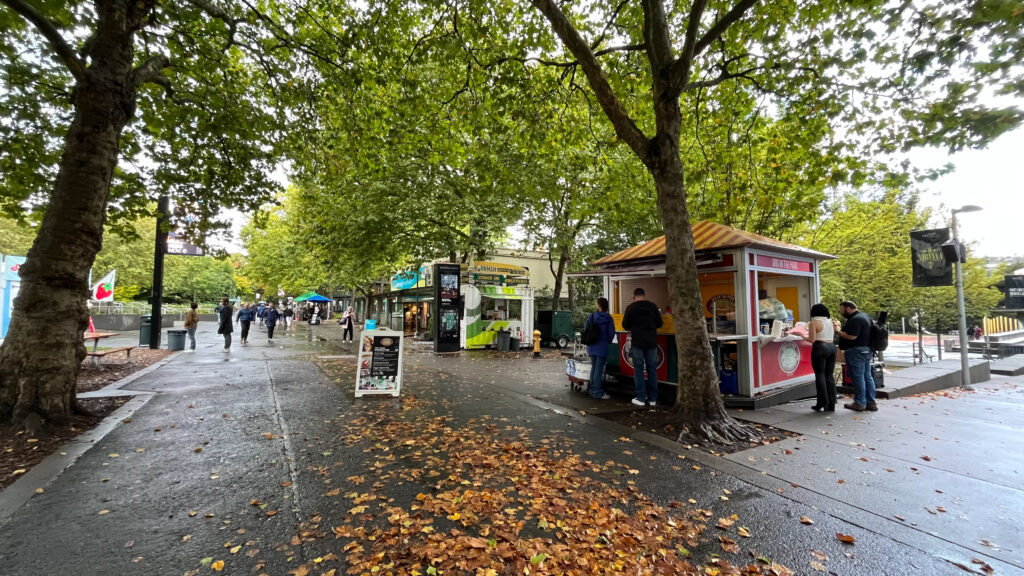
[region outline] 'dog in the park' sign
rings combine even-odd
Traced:
[[[364,395],[391,395],[395,397],[400,396],[403,363],[402,350],[403,333],[394,331],[377,329],[363,331],[360,340],[355,396],[360,397]]]

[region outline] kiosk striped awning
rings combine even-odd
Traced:
[[[693,224],[693,232],[695,252],[719,250],[744,246],[760,246],[815,258],[820,260],[835,258],[826,254],[770,238],[757,234],[736,229],[732,227],[709,221],[701,221]],[[647,242],[605,257],[590,263],[590,265],[603,265],[655,258],[665,255],[666,247],[665,235]]]

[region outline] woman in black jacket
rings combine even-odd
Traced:
[[[226,352],[230,350],[231,342],[231,336],[233,329],[232,319],[234,310],[228,298],[223,297],[218,312],[219,316],[218,329],[218,334],[222,334],[225,340],[224,351]]]

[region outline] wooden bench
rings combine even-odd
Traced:
[[[130,352],[136,348],[136,346],[124,346],[122,347],[100,350],[95,350],[87,353],[87,356],[92,357],[94,361],[94,365],[98,367],[102,367],[102,358],[110,354],[121,352],[126,352],[126,361],[130,361]]]

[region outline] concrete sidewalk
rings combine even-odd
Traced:
[[[169,363],[130,383],[130,389],[152,393],[144,404],[23,505],[0,525],[0,565],[4,574],[211,574],[219,561],[225,574],[282,575],[306,565],[310,574],[346,573],[346,539],[335,539],[332,528],[353,521],[351,493],[372,493],[383,505],[368,510],[387,525],[386,510],[415,504],[418,493],[434,493],[437,480],[428,480],[426,472],[439,470],[441,479],[460,466],[447,451],[432,452],[430,471],[409,454],[393,458],[403,440],[386,433],[396,425],[415,430],[440,421],[456,434],[468,429],[493,435],[493,442],[524,442],[624,475],[587,474],[661,505],[691,500],[713,514],[693,558],[700,565],[716,554],[738,564],[753,562],[748,549],[806,575],[823,555],[829,571],[844,575],[954,574],[977,557],[991,564],[998,574],[1024,573],[1010,553],[1004,557],[894,522],[879,523],[877,512],[823,497],[824,490],[795,489],[782,475],[763,474],[753,463],[715,457],[582,413],[602,406],[568,390],[559,359],[495,359],[483,354],[436,358],[425,345],[409,344],[402,399],[353,397],[351,380],[332,381],[311,361],[315,356],[354,357],[354,346],[339,344],[330,325],[276,337],[272,347],[258,331],[251,334],[252,345],[221,352],[217,336],[201,329],[198,352],[177,354]],[[739,554],[723,554],[713,520],[733,516],[750,531]],[[947,488],[950,499],[958,486],[917,481],[908,473],[904,481],[919,488]],[[808,474],[831,480],[836,474],[808,467]],[[838,542],[836,532],[855,536],[854,547]],[[992,540],[994,544],[1020,552],[1019,542]],[[849,415],[849,426],[881,426]],[[435,518],[439,531],[452,523],[443,517]],[[814,519],[814,526],[800,523],[802,515]],[[956,504],[944,502],[952,515]]]

